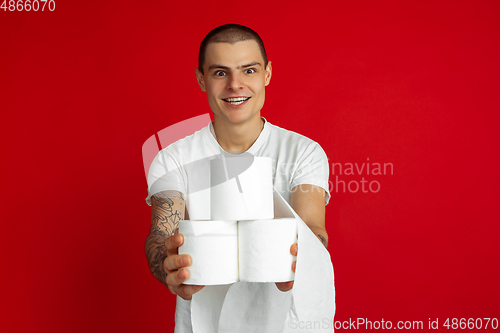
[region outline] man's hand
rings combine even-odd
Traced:
[[[294,284],[294,281],[289,281],[285,282],[276,282],[277,287],[280,291],[285,292],[291,290]],[[298,245],[299,244],[295,243],[290,247],[290,253],[295,256],[297,256],[298,250]],[[296,261],[294,261],[291,268],[294,273],[296,269]]]
[[[191,300],[193,294],[201,290],[205,286],[193,285],[187,285],[182,283],[189,277],[189,272],[185,267],[191,266],[192,260],[188,254],[180,255],[178,253],[178,247],[184,243],[184,236],[178,233],[178,229],[176,229],[175,233],[166,240],[165,244],[167,252],[167,256],[163,263],[163,268],[166,274],[166,283],[168,288],[172,293],[177,295],[186,300]]]

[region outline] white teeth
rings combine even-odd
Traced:
[[[236,98],[227,98],[226,100],[230,102],[244,101],[245,100],[249,98],[250,97],[240,97]]]
[[[239,105],[241,104],[250,98],[251,97],[239,97],[235,98],[231,98],[223,99],[233,105]]]

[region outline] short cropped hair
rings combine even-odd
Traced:
[[[207,34],[201,43],[199,51],[198,62],[198,67],[201,73],[204,74],[203,65],[204,67],[206,49],[209,43],[228,43],[233,44],[237,42],[249,40],[255,40],[259,46],[264,62],[264,67],[267,67],[268,61],[263,41],[255,31],[245,26],[237,24],[226,24],[215,28]]]

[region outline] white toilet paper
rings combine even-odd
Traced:
[[[179,249],[179,254],[189,254],[192,258],[192,264],[188,268],[190,275],[184,284],[207,285],[218,285],[232,283],[239,281],[256,282],[282,282],[294,280],[294,274],[291,268],[295,257],[289,253],[291,245],[296,242],[297,227],[295,218],[245,221],[236,222],[232,221],[179,221],[179,233],[184,235],[184,243]]]
[[[210,202],[211,220],[247,220],[270,219],[274,218],[273,203],[272,170],[272,162],[271,158],[266,157],[237,157],[225,157],[222,154],[223,158],[210,160],[211,185]],[[249,158],[253,158],[253,161],[248,162]],[[247,169],[244,168],[250,165]]]
[[[295,218],[290,218],[286,219],[281,219],[242,221],[238,223],[239,247],[239,259],[240,281],[255,282],[282,282],[294,280],[294,274],[291,268],[295,257],[290,252],[290,248],[297,240],[297,227]]]
[[[225,287],[222,292],[218,291],[219,286],[207,286],[199,292],[193,295],[191,303],[191,313],[193,332],[198,333],[217,333],[242,332],[251,333],[274,332],[284,333],[295,332],[306,332],[305,328],[298,327],[296,323],[333,323],[335,308],[335,294],[333,268],[329,253],[309,228],[276,190],[274,198],[276,217],[291,218],[295,216],[297,223],[299,247],[294,285],[291,291],[284,293],[280,292],[273,283],[259,283],[237,282],[228,291]],[[332,332],[331,325],[322,325],[313,329],[307,329],[307,332]],[[261,322],[258,318],[273,318],[272,322]]]
[[[179,254],[186,254],[190,255],[192,259],[192,263],[188,268],[190,274],[188,279],[183,283],[197,285],[210,285],[229,284],[238,281],[238,255],[237,224],[233,221],[179,221],[179,233],[184,236],[184,241],[183,245],[179,247]]]

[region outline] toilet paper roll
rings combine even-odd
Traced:
[[[179,233],[184,235],[184,243],[179,248],[179,254],[189,254],[192,259],[192,264],[187,268],[190,273],[189,278],[183,283],[198,285],[217,285],[233,283],[238,281],[255,282],[282,282],[294,280],[294,274],[291,268],[295,257],[290,254],[290,246],[297,241],[297,227],[295,218],[243,221],[179,221]]]
[[[189,272],[189,278],[183,283],[197,285],[214,285],[234,283],[238,281],[238,256],[237,223],[234,221],[179,221],[179,233],[184,236],[184,243],[179,248],[179,254],[189,254],[192,259],[192,264],[187,268]]]
[[[249,156],[241,157],[236,156],[211,160],[210,170],[211,176],[211,191],[210,198],[211,220],[246,220],[269,219],[274,218],[273,199],[272,174],[272,162],[271,158],[265,157],[253,157],[253,162],[247,164]],[[247,166],[251,165],[241,173],[239,173],[243,166]]]
[[[292,270],[292,264],[295,258],[290,252],[290,248],[293,243],[297,242],[297,226],[295,218],[284,218],[281,219],[242,221],[238,223],[239,245],[239,259],[240,281],[255,282],[282,282],[294,280],[294,273]]]
[[[225,287],[216,297],[214,294],[220,286],[207,286],[193,296],[191,303],[191,314],[193,331],[200,333],[233,332],[259,333],[264,331],[281,332],[291,332],[290,326],[297,322],[310,323],[333,322],[335,311],[335,296],[333,268],[330,254],[316,236],[276,190],[275,197],[276,211],[284,218],[295,217],[297,222],[298,242],[299,247],[294,285],[290,292],[280,292],[273,283],[256,283],[240,282],[232,285],[228,291]],[[309,332],[333,332],[330,325],[324,327],[312,328]],[[298,328],[297,332],[304,331]],[[220,304],[223,298],[222,308]]]

